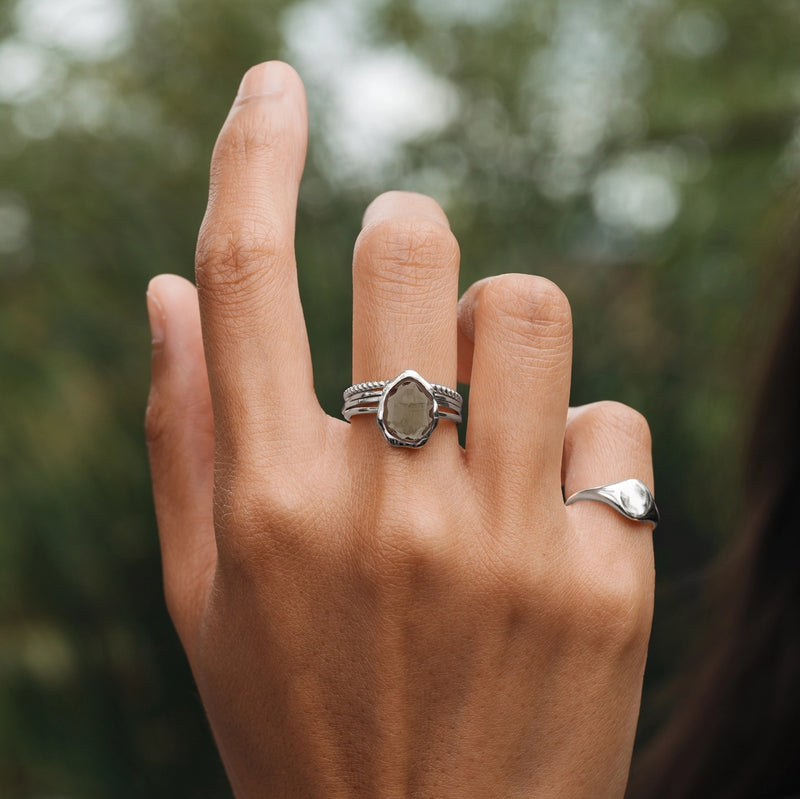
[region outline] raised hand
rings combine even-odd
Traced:
[[[568,301],[553,283],[528,275],[504,275],[479,282],[457,303],[458,247],[442,209],[431,198],[407,193],[382,194],[367,210],[354,255],[353,383],[389,379],[412,368],[430,382],[455,387],[457,376],[471,384],[466,448],[459,447],[456,424],[444,418],[422,448],[393,447],[383,438],[372,415],[356,416],[351,424],[326,416],[316,400],[293,251],[297,195],[306,149],[307,127],[303,85],[290,67],[273,61],[248,71],[212,155],[210,200],[197,248],[197,289],[177,276],[155,277],[148,292],[155,351],[147,427],[168,605],[188,657],[233,787],[238,797],[602,797],[623,795],[632,748],[652,611],[654,569],[650,528],[593,501],[565,507],[562,494],[635,476],[653,487],[649,434],[643,418],[621,404],[601,403],[568,412],[572,329]]]

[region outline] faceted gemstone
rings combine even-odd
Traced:
[[[635,516],[644,516],[648,508],[648,496],[642,484],[638,481],[632,479],[625,482],[620,488],[620,501],[624,508],[631,514]]]
[[[433,396],[413,377],[406,377],[392,386],[386,394],[383,417],[383,425],[386,432],[394,438],[406,444],[418,443],[429,435],[435,425]]]

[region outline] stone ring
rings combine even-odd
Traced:
[[[579,491],[566,498],[565,504],[570,505],[581,500],[588,500],[601,502],[609,506],[622,515],[631,520],[652,523],[654,530],[659,522],[659,512],[651,492],[643,482],[637,479],[629,479]]]
[[[446,386],[429,383],[414,370],[406,370],[392,380],[364,382],[352,385],[343,392],[342,416],[349,422],[354,415],[377,413],[377,423],[387,441],[393,446],[419,447],[425,444],[440,419],[448,419],[456,423],[462,422],[463,398],[458,392]]]

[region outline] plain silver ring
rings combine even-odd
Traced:
[[[615,510],[622,515],[631,520],[651,523],[654,530],[660,520],[659,512],[652,494],[646,485],[638,479],[629,479],[579,491],[567,498],[565,504],[570,505],[576,502],[586,500],[602,502]]]

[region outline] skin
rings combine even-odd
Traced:
[[[569,302],[554,284],[531,275],[504,275],[478,282],[457,302],[459,251],[443,211],[431,198],[397,191],[380,196],[368,207],[354,253],[353,382],[391,377],[410,367],[437,384],[472,383],[466,448],[459,447],[456,426],[444,420],[424,447],[414,450],[389,447],[370,415],[349,423],[324,415],[314,395],[310,355],[298,293],[293,246],[297,194],[306,150],[307,124],[303,86],[290,66],[273,61],[248,71],[214,149],[209,202],[197,249],[197,287],[177,276],[160,275],[149,286],[148,303],[153,333],[152,385],[146,421],[168,606],[190,663],[233,789],[238,797],[621,797],[630,762],[652,613],[654,573],[651,531],[596,502],[564,506],[562,493],[636,476],[653,488],[649,430],[642,416],[620,404],[600,403],[568,411],[572,336]]]

